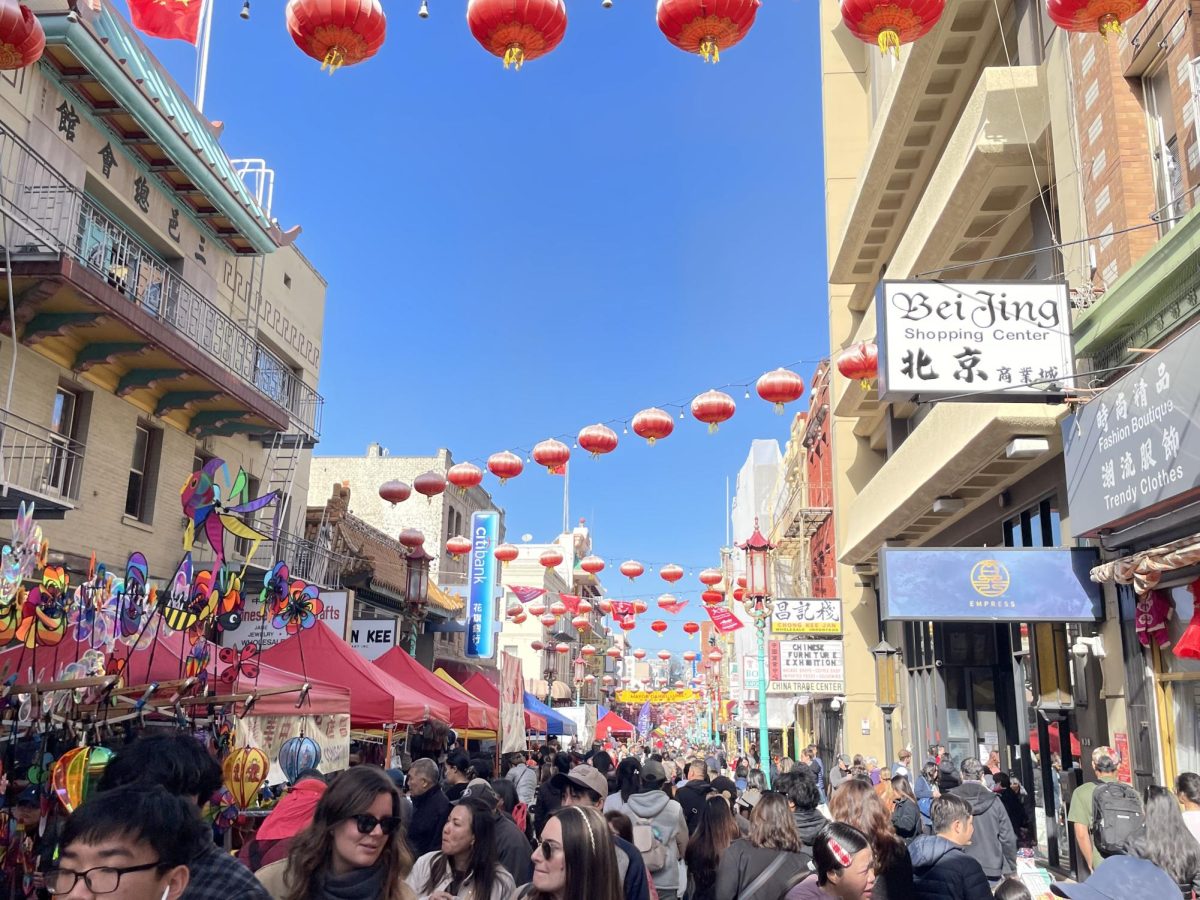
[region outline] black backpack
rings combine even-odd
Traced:
[[[1093,794],[1091,835],[1095,849],[1103,857],[1124,853],[1127,841],[1138,836],[1144,831],[1144,815],[1142,805],[1136,792],[1130,785],[1115,781],[1098,783]]]

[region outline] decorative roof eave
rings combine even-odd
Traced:
[[[284,242],[284,235],[267,218],[240,179],[218,142],[214,127],[200,114],[119,14],[106,2],[98,14],[81,7],[78,22],[68,23],[65,9],[62,14],[39,13],[48,43],[65,45],[97,78],[154,141],[166,151],[184,174],[224,213],[259,253],[270,253]],[[135,61],[145,66],[139,77],[130,68]],[[128,56],[118,56],[118,48]]]

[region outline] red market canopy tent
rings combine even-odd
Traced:
[[[608,737],[610,731],[614,734],[627,734],[634,735],[635,727],[612,711],[610,711],[596,722],[595,740],[602,740]]]
[[[319,620],[312,628],[305,629],[263,652],[261,658],[263,662],[291,671],[319,671],[323,677],[349,687],[351,692],[351,726],[357,728],[376,728],[389,723],[412,724],[435,718],[449,722],[450,711],[446,702],[402,683],[366,660]]]
[[[1054,754],[1061,754],[1060,722],[1050,722],[1047,727],[1049,736],[1050,752]],[[1069,732],[1070,744],[1072,758],[1077,760],[1081,758],[1081,744],[1076,734]],[[1029,733],[1030,752],[1038,753],[1040,749],[1039,732],[1035,727]]]
[[[480,673],[474,673],[463,683],[463,687],[468,690],[482,701],[498,711],[500,702],[499,690]],[[524,709],[525,727],[527,731],[534,731],[546,733],[548,724],[545,717]]]
[[[399,646],[392,648],[380,657],[373,661],[376,666],[399,681],[446,703],[450,711],[450,724],[455,728],[496,730],[498,726],[498,713],[478,699],[457,689],[422,666]]]

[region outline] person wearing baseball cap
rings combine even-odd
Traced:
[[[457,805],[472,799],[479,799],[494,811],[494,839],[498,863],[512,876],[515,884],[519,887],[529,882],[532,875],[532,863],[529,851],[529,842],[515,822],[501,811],[501,799],[489,782],[481,778],[475,778],[466,783],[460,798],[452,805]]]
[[[1127,900],[1131,897],[1139,896],[1157,898],[1178,897],[1180,889],[1171,876],[1151,862],[1129,856],[1119,855],[1107,858],[1097,865],[1088,879],[1084,883],[1058,882],[1051,884],[1052,894],[1072,900]]]
[[[682,895],[685,886],[679,883],[679,862],[686,850],[689,834],[682,807],[662,790],[667,778],[663,763],[650,757],[640,768],[641,791],[631,794],[617,809],[628,816],[633,824],[636,848],[642,853],[660,900],[675,900]],[[650,858],[662,863],[659,868],[650,868]],[[661,862],[665,852],[665,862]]]
[[[578,765],[567,773],[559,773],[552,780],[553,787],[560,792],[564,806],[591,807],[602,813],[608,794],[608,782],[606,777],[592,765]],[[642,857],[634,845],[614,834],[613,838],[619,871],[626,900],[649,900],[649,882]]]
[[[1120,763],[1120,753],[1110,746],[1098,746],[1092,751],[1091,761],[1098,780],[1081,783],[1074,791],[1071,796],[1067,820],[1071,825],[1079,852],[1079,859],[1084,862],[1083,874],[1094,871],[1104,859],[1094,846],[1091,830],[1093,819],[1093,801],[1096,789],[1099,784],[1118,781],[1117,770]]]

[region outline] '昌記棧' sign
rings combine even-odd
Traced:
[[[971,282],[882,281],[877,298],[878,389],[881,400],[994,394],[1001,397],[1054,394],[1071,385],[1074,368],[1067,286],[1062,283],[1028,282]]]
[[[841,600],[832,598],[780,598],[773,601],[770,632],[777,634],[807,634],[838,635],[842,634]]]
[[[1200,363],[1200,328],[1195,325],[1088,402],[1062,424],[1071,531],[1075,537],[1092,537],[1104,529],[1131,523],[1139,517],[1164,513],[1200,492],[1200,444],[1194,438],[1194,429],[1200,410]]]
[[[838,694],[843,691],[845,683],[843,645],[841,639],[825,640],[797,640],[773,639],[768,642],[767,649],[768,683],[767,688],[769,693],[801,693]]]

